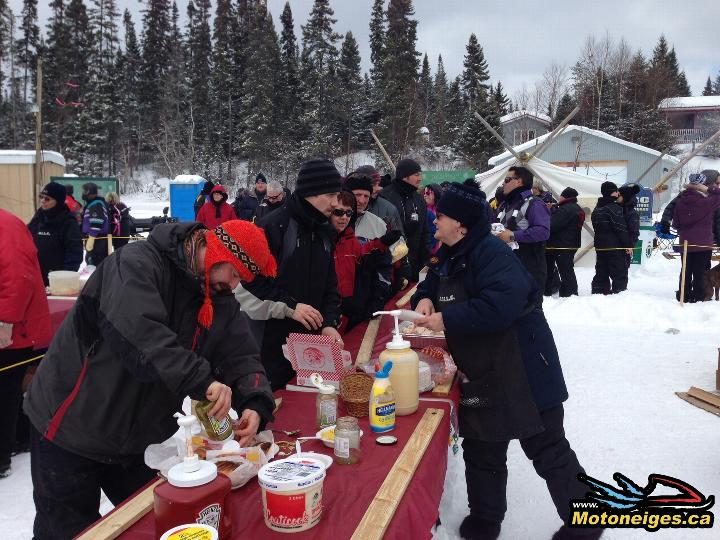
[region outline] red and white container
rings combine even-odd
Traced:
[[[286,459],[272,462],[262,467],[258,474],[258,480],[262,490],[263,511],[266,525],[274,531],[289,533],[300,532],[310,529],[320,521],[322,514],[323,483],[326,473],[326,466],[317,459],[301,457],[291,457]]]

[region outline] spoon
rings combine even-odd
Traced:
[[[272,428],[271,431],[276,432],[282,433],[288,436],[297,436],[301,431],[300,429],[290,430],[290,431]]]

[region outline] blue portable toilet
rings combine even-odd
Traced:
[[[206,181],[204,178],[198,175],[179,175],[169,182],[170,202],[170,215],[182,221],[195,221],[194,207],[194,203],[202,188]]]

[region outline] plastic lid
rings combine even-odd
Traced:
[[[313,373],[310,377],[311,382],[318,388],[320,393],[326,395],[335,394],[335,388],[331,385],[324,384],[323,378],[317,373]]]
[[[167,477],[170,484],[177,487],[195,487],[206,484],[213,481],[217,476],[217,468],[215,464],[204,460],[199,460],[197,455],[183,459],[185,460],[169,469]]]
[[[258,481],[261,487],[275,491],[295,491],[307,488],[321,482],[326,474],[326,466],[319,460],[314,458],[300,457],[291,457],[286,459],[272,462],[265,465],[258,471]]]
[[[193,523],[176,526],[166,532],[161,536],[160,540],[218,540],[218,533],[216,529],[209,525]]]
[[[387,361],[382,369],[382,370],[377,371],[375,375],[377,379],[383,379],[388,378],[393,365],[392,361]]]

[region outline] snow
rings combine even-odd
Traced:
[[[681,306],[673,299],[680,268],[679,260],[668,260],[656,253],[643,267],[632,266],[628,291],[608,298],[589,294],[592,268],[576,268],[581,295],[566,299],[546,298],[544,309],[556,339],[570,396],[565,405],[565,426],[568,439],[589,475],[607,482],[617,470],[643,486],[649,473],[662,473],[687,481],[706,495],[720,495],[720,470],[716,453],[720,445],[719,418],[681,400],[673,394],[694,385],[711,391],[714,387],[718,340],[715,332],[720,322],[720,303],[710,302]],[[549,538],[561,524],[543,481],[538,477],[516,441],[511,443],[508,455],[508,511],[500,538],[505,540]],[[0,530],[12,530],[15,538],[31,538],[34,511],[29,453],[13,457],[12,475],[0,481]],[[433,536],[438,540],[457,539],[457,528],[468,510],[462,453],[455,456],[448,452],[448,468],[440,511],[442,523]],[[169,200],[146,193],[122,197],[137,217],[159,216]],[[660,530],[655,537],[700,540],[718,537],[713,530]],[[608,530],[603,539],[647,539],[645,530]],[[691,167],[719,166],[720,160],[691,162]],[[112,507],[105,499],[101,507],[103,515]],[[160,179],[156,185],[167,187],[168,179]]]
[[[663,99],[658,106],[659,109],[687,109],[716,108],[720,108],[720,96],[692,96],[690,97],[675,97]]]
[[[569,125],[562,132],[563,134],[578,130],[582,135],[588,135],[597,137],[641,151],[659,157],[662,153],[655,150],[641,145],[624,140],[601,131],[592,129],[583,126]],[[517,153],[530,149],[542,143],[551,133],[548,133],[514,147],[514,151]],[[498,155],[491,157],[488,161],[489,166],[494,166],[512,157],[512,155],[508,150]],[[664,155],[664,159],[675,164],[679,163],[679,159],[673,156],[668,155]]]
[[[0,150],[0,164],[35,164],[36,152],[33,150]],[[64,158],[60,153],[52,151],[42,151],[42,156],[43,162],[50,162],[55,163],[65,168],[66,163]]]
[[[177,175],[174,179],[170,181],[170,184],[196,184],[200,182],[204,182],[207,180],[200,175],[188,174],[180,174],[182,175]]]
[[[541,113],[537,111],[523,110],[518,110],[505,115],[501,116],[499,120],[502,125],[510,121],[524,116],[528,116],[549,124],[553,121],[548,115]]]

